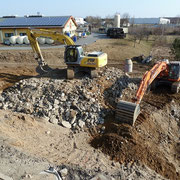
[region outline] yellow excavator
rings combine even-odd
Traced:
[[[97,68],[104,67],[107,63],[107,54],[102,52],[98,52],[96,51],[89,53],[86,56],[81,45],[75,45],[74,41],[69,37],[65,35],[58,32],[42,29],[28,29],[27,31],[27,35],[30,42],[30,44],[35,54],[35,58],[37,61],[42,72],[47,72],[52,71],[52,70],[45,62],[37,40],[38,37],[48,37],[55,41],[59,41],[61,43],[66,45],[64,55],[64,62],[66,63],[67,67],[67,79],[73,79],[75,75],[75,72],[80,71],[88,72],[90,74],[91,78],[97,77]]]

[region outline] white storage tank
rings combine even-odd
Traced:
[[[28,37],[26,35],[23,40],[23,41],[25,44],[29,44],[30,43]]]
[[[114,27],[119,28],[120,28],[120,14],[116,14],[114,17]]]
[[[38,39],[37,37],[37,39],[40,45],[41,44],[45,44],[46,40],[45,42],[46,38],[39,37]]]
[[[54,40],[50,38],[46,38],[45,41],[47,44],[53,44],[54,42]]]
[[[78,36],[81,37],[82,35],[81,31],[79,34],[78,32]]]
[[[16,44],[16,39],[20,36],[11,36],[9,39],[10,43],[12,44]]]
[[[18,38],[17,36],[16,42],[19,44],[23,44],[23,40],[25,36],[19,36]]]
[[[133,63],[131,59],[126,59],[125,62],[125,72],[127,72],[128,73],[133,71]]]

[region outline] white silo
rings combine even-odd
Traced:
[[[16,44],[16,39],[20,36],[11,36],[9,39],[10,43],[12,44]]]
[[[114,17],[114,27],[119,28],[120,28],[120,14],[116,14]]]
[[[45,38],[40,37],[36,39],[39,40],[37,41],[41,44],[45,44]]]
[[[16,42],[19,44],[23,44],[23,40],[25,36],[19,36],[18,38],[17,36]]]
[[[28,37],[26,36],[25,35],[23,41],[25,44],[29,44],[30,43]]]
[[[47,44],[53,44],[54,42],[54,40],[50,38],[46,38],[45,41]]]

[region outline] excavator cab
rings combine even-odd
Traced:
[[[64,55],[64,59],[66,64],[68,65],[79,64],[79,62],[81,58],[81,56],[82,58],[84,54],[82,46],[78,45],[69,45],[71,46],[66,46],[66,47]]]
[[[169,65],[169,79],[176,80],[178,80],[180,77],[180,62],[176,62],[178,61],[174,62],[172,61]]]
[[[65,56],[66,57],[65,60],[66,63],[72,63],[76,62],[78,57],[78,53],[76,48],[69,48],[64,52],[66,53]]]

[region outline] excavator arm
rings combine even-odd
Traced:
[[[168,69],[167,66],[167,62],[161,61],[158,62],[158,63],[154,65],[152,69],[146,72],[143,77],[137,92],[136,95],[136,104],[139,104],[141,101],[147,89],[158,75],[164,71]]]
[[[154,65],[152,69],[146,72],[143,77],[139,87],[136,94],[136,97],[133,104],[132,102],[120,101],[121,102],[117,103],[116,112],[116,119],[120,121],[121,122],[127,123],[133,126],[137,118],[140,113],[140,109],[139,105],[148,87],[155,79],[158,75],[160,75],[164,76],[168,71],[168,67],[167,62],[163,61],[159,61],[158,63]]]
[[[74,41],[69,37],[63,34],[57,32],[41,29],[40,30],[36,29],[30,30],[32,29],[28,29],[27,31],[27,35],[30,42],[30,44],[32,48],[35,55],[35,59],[36,59],[38,63],[40,68],[43,72],[47,72],[51,70],[51,69],[45,62],[37,40],[38,37],[49,37],[54,40],[66,45],[74,45]]]

